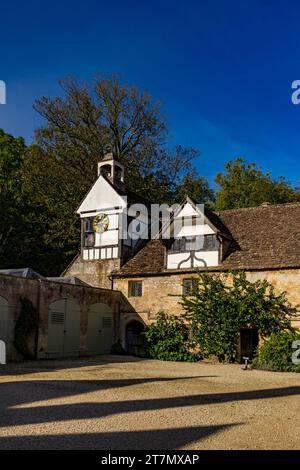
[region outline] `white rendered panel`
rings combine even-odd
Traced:
[[[202,235],[213,234],[215,233],[209,225],[205,224],[201,224],[197,225],[194,225],[182,226],[177,233],[177,237],[179,238],[181,237]]]
[[[168,254],[167,261],[167,268],[170,269],[177,269],[180,263],[180,269],[183,268],[190,268],[191,266],[191,259],[184,261],[185,260],[189,257],[189,252],[185,252],[187,253],[182,253]]]
[[[167,269],[180,269],[194,267],[205,267],[218,266],[219,262],[219,256],[218,251],[201,251],[199,252],[195,252],[195,257],[193,261],[193,266],[191,258],[187,260],[189,258],[190,252],[178,253],[171,253],[167,255]]]
[[[208,267],[213,266],[217,266],[219,263],[219,255],[218,251],[206,251],[204,252],[195,252],[196,259],[197,258],[201,260],[202,259],[203,259]],[[197,267],[203,267],[203,262],[200,262],[195,259],[194,262],[194,266]]]
[[[106,208],[119,207],[125,207],[126,205],[124,200],[117,192],[106,180],[102,175],[100,175],[83,201],[77,211],[77,213],[84,217],[86,213],[96,211],[105,211]]]
[[[193,208],[191,204],[187,203],[183,207],[177,215],[176,213],[176,217],[183,217],[199,215],[197,211]]]
[[[113,250],[112,257],[114,258],[118,258],[118,247],[114,247]]]
[[[108,231],[101,233],[96,233],[95,236],[95,246],[98,247],[103,247],[109,245],[114,245],[118,244],[118,230],[108,230]]]

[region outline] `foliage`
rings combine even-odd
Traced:
[[[172,150],[165,145],[169,137],[166,123],[160,111],[160,104],[152,100],[148,94],[139,92],[137,88],[121,84],[117,78],[104,79],[100,77],[93,85],[81,83],[70,77],[60,82],[63,92],[63,98],[42,98],[36,101],[34,107],[46,120],[46,125],[36,131],[36,140],[41,149],[59,163],[60,167],[72,173],[78,186],[78,202],[95,180],[97,162],[105,155],[107,146],[111,146],[116,157],[124,164],[126,181],[130,189],[157,202],[167,202],[172,198],[186,171],[191,169],[191,160],[198,155],[198,151],[191,148],[184,148],[179,145]]]
[[[210,189],[207,181],[204,177],[200,176],[194,171],[189,171],[183,178],[182,182],[178,188],[177,194],[177,198],[178,202],[182,202],[186,196],[188,196],[198,203],[204,204],[207,206],[214,206],[215,197],[214,190]]]
[[[111,354],[116,355],[126,355],[127,353],[123,347],[121,343],[120,339],[112,345],[111,350]]]
[[[31,335],[37,328],[39,319],[37,310],[29,299],[25,298],[21,298],[21,310],[15,326],[15,335],[14,344],[18,352],[22,354],[25,359],[29,359],[34,358],[34,354],[30,350],[28,343]]]
[[[0,266],[9,268],[17,265],[19,261],[26,255],[26,240],[23,239],[25,226],[26,203],[22,198],[22,190],[20,180],[20,170],[23,163],[26,150],[26,146],[23,139],[19,137],[15,138],[0,129],[0,225]]]
[[[80,249],[80,223],[75,210],[95,180],[97,163],[104,156],[108,144],[112,144],[114,153],[125,166],[127,188],[158,203],[181,202],[186,195],[213,208],[215,196],[206,179],[198,175],[191,162],[200,154],[196,149],[183,147],[179,145],[172,149],[167,144],[169,136],[167,126],[161,112],[159,103],[152,100],[150,96],[122,83],[117,78],[105,79],[100,77],[92,86],[69,79],[62,81],[62,96],[58,98],[41,98],[35,102],[35,108],[45,119],[45,125],[36,131],[36,143],[27,148],[22,138],[16,138],[0,130],[0,268],[13,268],[29,266],[47,276],[61,274]],[[238,207],[255,206],[263,202],[278,203],[300,199],[300,194],[282,178],[276,181],[272,179],[269,173],[265,174],[253,164],[247,165],[241,158],[227,164],[225,173],[217,175],[216,180],[220,187],[217,194],[215,206],[217,210]]]
[[[188,340],[188,331],[187,326],[182,318],[172,315],[169,316],[162,312],[157,314],[157,321],[146,328],[145,335],[148,347],[150,357],[157,359],[171,361],[186,361],[193,362],[197,360],[197,354],[192,351],[193,344]]]
[[[272,204],[278,204],[300,200],[300,193],[296,190],[282,177],[277,180],[272,179],[270,173],[265,174],[254,163],[248,164],[242,158],[237,158],[236,160],[228,162],[225,166],[225,173],[216,174],[215,181],[221,188],[217,191],[215,209],[219,211],[227,209],[258,206],[265,202]]]
[[[297,350],[292,348],[293,341],[299,341],[298,350],[300,347],[300,332],[283,331],[272,335],[258,349],[257,356],[253,359],[252,368],[275,371],[279,371],[300,372],[300,364],[293,364],[292,359],[292,355]]]
[[[86,189],[76,178],[74,172],[70,167],[69,171],[47,153],[42,151],[38,146],[33,146],[29,150],[22,168],[22,189],[24,198],[28,201],[29,209],[26,216],[28,223],[32,228],[27,235],[33,238],[31,260],[26,264],[45,275],[59,275],[66,267],[78,251],[80,242],[80,222],[75,212],[79,203],[78,194],[80,198]]]
[[[97,162],[101,160],[106,152],[108,144],[112,144],[115,155],[125,166],[125,179],[128,189],[136,192],[155,202],[173,203],[182,185],[185,174],[192,171],[192,159],[198,155],[198,151],[191,148],[185,148],[179,145],[172,149],[167,146],[168,133],[166,124],[161,114],[159,103],[155,102],[146,93],[141,93],[134,87],[124,85],[114,78],[108,80],[100,78],[91,86],[68,79],[61,82],[63,94],[58,98],[42,98],[36,101],[34,107],[45,119],[45,125],[36,131],[36,144],[27,149],[26,156],[22,162],[19,175],[21,196],[22,201],[26,201],[26,209],[22,210],[22,222],[19,216],[15,218],[23,245],[19,245],[20,262],[16,259],[12,261],[14,267],[29,266],[45,275],[57,275],[62,272],[78,252],[80,245],[80,221],[74,212],[95,180],[97,172]],[[210,192],[205,178],[199,178],[197,185],[199,195]],[[8,257],[9,250],[6,250],[1,261],[2,268],[11,267]]]
[[[185,311],[186,320],[190,323],[193,333],[193,337],[204,357],[217,356],[219,360],[233,362],[237,357],[237,347],[240,328],[247,326],[256,327],[261,337],[265,337],[273,333],[290,328],[290,321],[287,315],[294,315],[295,311],[288,302],[285,293],[276,294],[272,285],[265,280],[260,280],[253,282],[247,281],[245,273],[239,272],[219,275],[199,273],[198,286],[190,296],[183,296],[181,303]]]

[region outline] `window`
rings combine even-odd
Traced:
[[[93,219],[94,218],[91,217],[83,219],[83,246],[86,247],[93,247],[95,244],[95,232],[94,234],[92,223],[93,223]]]
[[[197,279],[192,278],[190,279],[184,279],[183,282],[182,287],[183,285],[183,289],[182,293],[184,296],[191,295],[198,285],[198,283]]]
[[[175,252],[201,251],[211,251],[218,250],[219,244],[216,235],[212,234],[212,235],[197,236],[191,237],[185,237],[174,239],[171,241],[169,249],[170,252]]]
[[[143,286],[143,282],[141,281],[129,281],[128,286],[128,291],[129,297],[138,297],[142,296]]]
[[[219,246],[219,242],[216,236],[214,235],[206,235],[204,238],[204,250],[209,251],[218,250]]]
[[[91,217],[83,219],[83,229],[86,234],[86,232],[90,233],[88,232],[93,232],[93,226],[92,228],[93,219],[94,218]]]
[[[83,246],[86,247],[93,247],[95,244],[95,234],[93,233],[84,233],[83,236]]]

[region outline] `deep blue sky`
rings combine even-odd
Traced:
[[[275,178],[283,174],[296,185],[300,180],[300,107],[291,104],[291,82],[300,78],[299,32],[300,28],[300,3],[296,0],[234,0],[136,1],[116,0],[108,2],[100,0],[70,1],[1,1],[1,20],[0,33],[1,47],[0,78],[7,83],[7,105],[0,105],[0,127],[11,134],[24,136],[28,144],[33,141],[34,129],[43,121],[32,108],[33,99],[42,96],[56,96],[59,92],[58,79],[71,74],[88,80],[98,72],[119,74],[124,82],[136,85],[161,101],[163,111],[168,120],[174,142],[199,148],[202,152],[197,164],[199,172],[212,180],[216,172],[221,171],[226,161],[239,156],[258,163],[265,170],[270,170]]]

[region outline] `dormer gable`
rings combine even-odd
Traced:
[[[199,267],[218,266],[222,255],[221,248],[221,241],[218,228],[215,226],[207,215],[203,205],[195,203],[191,198],[187,197],[179,207],[175,210],[169,223],[162,227],[161,237],[165,239],[169,238],[166,244],[167,248],[166,263],[167,269],[196,268]]]

